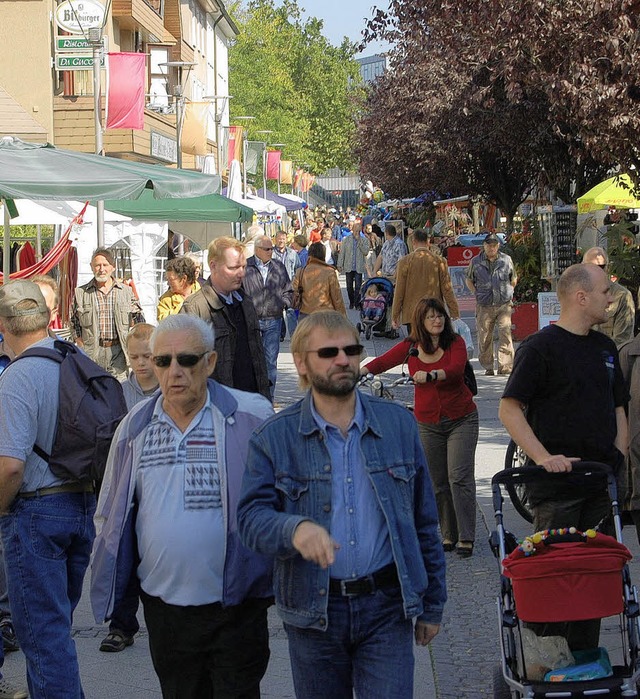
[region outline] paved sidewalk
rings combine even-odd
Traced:
[[[447,554],[448,602],[441,631],[428,649],[416,648],[415,697],[423,699],[476,699],[493,696],[491,681],[493,666],[499,662],[496,597],[499,588],[498,565],[488,546],[488,534],[493,525],[490,486],[491,475],[502,469],[508,438],[497,417],[498,403],[507,377],[485,377],[474,360],[480,392],[476,399],[480,415],[480,434],[476,462],[476,478],[478,487],[477,534],[474,555],[469,559],[460,559],[453,553]],[[106,627],[96,625],[90,612],[86,588],[75,616],[73,632],[78,651],[83,685],[87,699],[161,699],[161,693],[150,659],[142,612],[138,613],[142,628],[133,646],[118,654],[106,654],[98,651],[100,640],[106,633]],[[270,615],[271,660],[262,685],[262,696],[269,699],[286,699],[294,696],[285,634],[273,608]],[[300,398],[288,339],[281,346],[276,397],[276,404],[282,407]],[[20,652],[6,655],[4,673],[9,680],[20,682],[24,679],[24,658]],[[518,537],[529,532],[529,526],[515,515],[507,502],[505,508],[508,526]],[[392,346],[393,341],[377,338],[363,339],[368,356],[376,356]],[[412,403],[412,387],[399,387],[394,394],[397,399]],[[625,528],[626,542],[636,556],[640,552],[633,531]],[[631,566],[632,579],[637,582],[640,571],[635,560]],[[391,379],[400,375],[400,368],[386,375]],[[350,319],[355,323],[358,317],[356,311],[349,311]],[[473,319],[467,318],[469,325],[474,327]]]

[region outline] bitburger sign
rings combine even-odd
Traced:
[[[75,34],[82,34],[87,30],[93,28],[99,28],[103,25],[105,16],[105,7],[100,3],[95,0],[66,0],[57,7],[55,14],[55,20],[58,27],[65,31]]]

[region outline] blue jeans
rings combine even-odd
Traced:
[[[279,352],[281,319],[277,318],[274,319],[260,319],[259,324],[264,350],[268,376],[270,382],[271,400],[273,400],[277,375],[277,361]]]
[[[372,594],[350,597],[330,596],[328,604],[328,628],[324,631],[300,628],[284,623],[288,637],[290,658],[296,696],[300,699],[352,699],[354,690],[358,699],[411,699],[413,695],[413,682],[414,666],[412,621],[404,616],[401,592],[399,586],[386,590],[379,590]]]
[[[81,596],[83,580],[89,561],[95,532],[93,520],[96,502],[93,493],[61,493],[31,498],[16,498],[9,513],[0,519],[7,571],[8,587],[15,630],[26,659],[28,687],[31,699],[80,699],[84,696],[81,686],[75,644],[71,637],[72,616]]]
[[[284,338],[286,334],[286,331],[288,331],[290,340],[297,326],[298,320],[298,313],[294,308],[290,308],[285,310],[281,328],[281,337]]]

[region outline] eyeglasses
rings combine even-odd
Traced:
[[[444,318],[444,314],[435,314],[433,315],[427,315],[426,314],[425,319],[431,321],[440,320]]]
[[[260,247],[259,245],[259,249],[268,252],[273,251],[274,248],[272,247],[264,248],[266,247]]]
[[[314,350],[306,350],[306,352],[313,352],[317,353],[319,358],[325,359],[334,358],[338,355],[341,349],[348,356],[358,356],[363,352],[364,346],[360,344],[354,344],[341,347],[325,347]]]
[[[156,367],[161,368],[165,368],[169,367],[174,357],[179,365],[184,368],[190,368],[195,366],[205,355],[209,354],[209,352],[205,352],[200,354],[182,353],[175,355],[166,354],[153,356],[152,360]]]

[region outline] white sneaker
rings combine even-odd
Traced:
[[[5,678],[0,678],[0,699],[28,699],[29,695],[28,691],[24,688],[20,688],[15,686]]]

